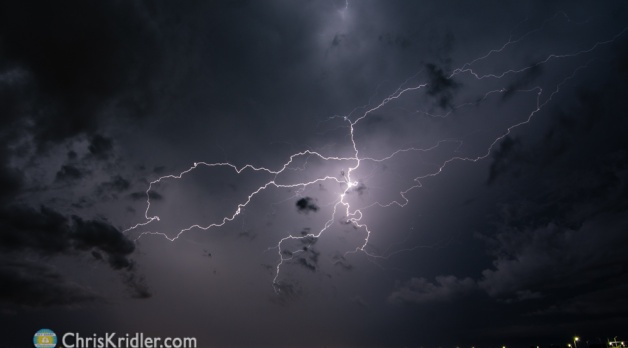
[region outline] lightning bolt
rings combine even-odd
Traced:
[[[353,176],[364,162],[384,163],[404,153],[429,153],[449,143],[457,145],[459,149],[464,144],[462,139],[443,139],[426,148],[412,147],[397,149],[381,157],[362,156],[355,134],[356,130],[364,120],[387,105],[395,103],[401,97],[430,87],[429,80],[404,88],[413,77],[402,84],[399,88],[372,107],[366,106],[352,110],[348,115],[331,117],[327,120],[339,120],[345,125],[352,148],[350,156],[329,156],[318,151],[308,150],[295,153],[289,156],[286,162],[277,169],[271,169],[248,164],[241,166],[226,162],[220,163],[196,162],[189,168],[179,173],[162,176],[150,182],[146,191],[146,208],[144,212],[144,221],[126,229],[125,233],[145,228],[155,221],[160,221],[160,217],[151,213],[151,192],[156,184],[169,180],[179,180],[199,167],[216,168],[225,168],[233,171],[238,175],[246,171],[271,176],[269,180],[250,192],[231,214],[222,217],[219,221],[206,225],[194,224],[180,230],[174,234],[151,231],[141,231],[135,240],[147,235],[157,235],[174,242],[184,233],[193,229],[205,230],[219,228],[236,219],[249,204],[262,192],[269,189],[290,188],[302,190],[312,185],[330,181],[339,184],[342,188],[333,204],[331,215],[317,232],[298,235],[289,234],[278,241],[276,245],[267,250],[277,250],[278,259],[272,284],[277,293],[281,292],[281,272],[282,266],[307,249],[284,250],[284,245],[289,241],[301,241],[308,247],[330,229],[338,219],[366,234],[362,243],[344,254],[363,253],[370,258],[377,259],[387,258],[400,252],[415,250],[417,247],[396,250],[385,254],[378,254],[369,250],[369,240],[373,232],[363,220],[364,213],[372,208],[405,207],[409,202],[408,193],[422,187],[425,179],[438,176],[450,165],[455,162],[477,162],[488,158],[499,143],[516,129],[528,124],[560,91],[562,87],[590,65],[592,60],[585,64],[578,66],[547,91],[541,86],[525,89],[517,89],[517,93],[530,93],[535,96],[533,107],[524,119],[511,124],[489,143],[485,151],[474,156],[452,156],[443,161],[433,171],[415,177],[411,184],[399,192],[400,199],[383,202],[377,201],[360,209],[352,207],[346,196],[361,184]],[[561,17],[573,22],[563,11],[544,21],[538,28],[529,31],[517,38],[510,37],[504,44],[452,70],[446,79],[451,80],[459,76],[465,76],[476,81],[487,80],[499,81],[509,75],[520,74],[553,61],[564,60],[588,54],[617,40],[628,31],[628,26],[607,39],[596,42],[586,48],[571,52],[549,54],[532,64],[507,69],[498,72],[482,73],[472,68],[477,64],[503,52],[511,46],[519,44],[530,36],[541,31],[549,22]],[[296,182],[282,182],[279,176],[291,168],[298,159],[308,159],[314,157],[326,162],[340,164],[345,168],[340,175],[328,173],[308,181]],[[427,116],[444,118],[459,109],[479,104],[495,95],[506,94],[510,90],[504,86],[486,92],[479,100],[455,105],[444,115],[436,115],[424,112]],[[344,12],[349,8],[347,0]]]

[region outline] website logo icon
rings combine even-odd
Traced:
[[[56,348],[57,339],[56,335],[52,330],[48,329],[41,329],[36,332],[33,338],[33,343],[36,348]]]

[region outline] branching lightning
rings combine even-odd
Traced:
[[[518,89],[517,92],[536,94],[535,103],[525,118],[506,127],[488,146],[484,152],[474,156],[453,156],[443,161],[431,172],[415,177],[411,185],[399,192],[400,199],[383,202],[375,202],[359,209],[353,208],[346,196],[359,185],[359,181],[353,176],[364,162],[384,163],[404,153],[429,153],[448,143],[462,146],[464,140],[456,139],[441,139],[431,146],[423,148],[410,147],[397,149],[379,158],[361,154],[355,132],[362,122],[375,112],[392,103],[403,96],[429,87],[431,82],[427,81],[408,87],[403,87],[406,83],[372,107],[363,107],[363,112],[357,114],[358,107],[346,116],[335,116],[329,119],[338,119],[346,125],[349,140],[352,148],[350,156],[330,156],[318,151],[306,150],[292,154],[279,169],[271,169],[250,164],[240,166],[230,163],[219,163],[197,162],[187,169],[177,174],[165,175],[151,182],[146,190],[146,208],[144,212],[145,221],[128,228],[125,232],[144,229],[153,222],[161,220],[159,216],[151,214],[151,205],[150,192],[156,184],[166,180],[180,180],[187,174],[200,167],[216,168],[220,167],[233,170],[238,175],[246,171],[264,173],[272,178],[250,192],[231,214],[224,216],[217,222],[206,225],[194,224],[173,233],[146,231],[140,232],[136,240],[146,235],[159,235],[170,241],[175,241],[184,233],[193,229],[207,230],[221,227],[237,218],[248,205],[263,191],[274,188],[289,188],[304,189],[309,186],[329,181],[338,183],[341,187],[329,218],[317,232],[298,235],[290,234],[279,240],[271,250],[277,249],[278,258],[272,283],[276,293],[281,291],[280,282],[282,266],[304,250],[298,249],[284,253],[285,242],[297,240],[304,241],[319,239],[339,219],[365,233],[364,242],[344,254],[363,253],[370,258],[385,258],[402,251],[416,249],[412,248],[398,250],[386,255],[380,255],[369,250],[369,240],[373,232],[363,220],[364,215],[370,208],[405,207],[409,202],[408,193],[423,186],[422,180],[440,175],[452,162],[477,162],[485,159],[491,155],[497,145],[514,130],[527,124],[560,92],[561,88],[583,70],[589,66],[590,62],[573,69],[549,90],[540,86],[524,89]],[[628,31],[628,27],[609,38],[595,43],[586,48],[572,52],[550,54],[531,64],[490,73],[480,73],[472,67],[477,63],[499,54],[508,48],[521,42],[531,35],[542,30],[552,20],[562,16],[571,22],[565,13],[559,12],[536,28],[515,39],[511,36],[506,43],[472,60],[453,70],[446,78],[451,80],[458,76],[463,76],[477,80],[491,79],[497,81],[509,75],[520,74],[552,61],[572,58],[590,53],[617,40]],[[290,169],[297,159],[315,157],[323,161],[342,165],[344,169],[338,178],[337,166],[332,166],[328,173],[308,181],[294,182],[283,182],[278,179],[281,174]],[[453,105],[445,115],[432,115],[425,112],[429,116],[445,118],[455,111],[482,102],[493,95],[507,93],[509,89],[504,86],[487,92],[477,101]],[[347,10],[348,2],[343,12]]]

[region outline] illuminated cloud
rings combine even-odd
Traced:
[[[276,1],[87,3],[85,2],[4,1],[0,8],[0,243],[3,310],[0,314],[10,335],[2,338],[7,346],[22,346],[35,314],[39,323],[63,323],[68,330],[168,333],[199,337],[202,346],[473,346],[493,345],[495,336],[523,346],[559,342],[581,327],[610,331],[623,328],[616,318],[626,317],[624,257],[626,214],[626,141],[627,9],[625,4],[557,1],[535,3],[371,1]]]

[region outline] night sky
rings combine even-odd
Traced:
[[[628,316],[628,5],[625,1],[291,1],[66,1],[6,0],[0,6],[0,347],[31,347],[33,334],[41,328],[92,335],[107,333],[197,337],[200,346],[327,346],[518,347],[563,345],[580,335],[579,348],[627,334]]]

